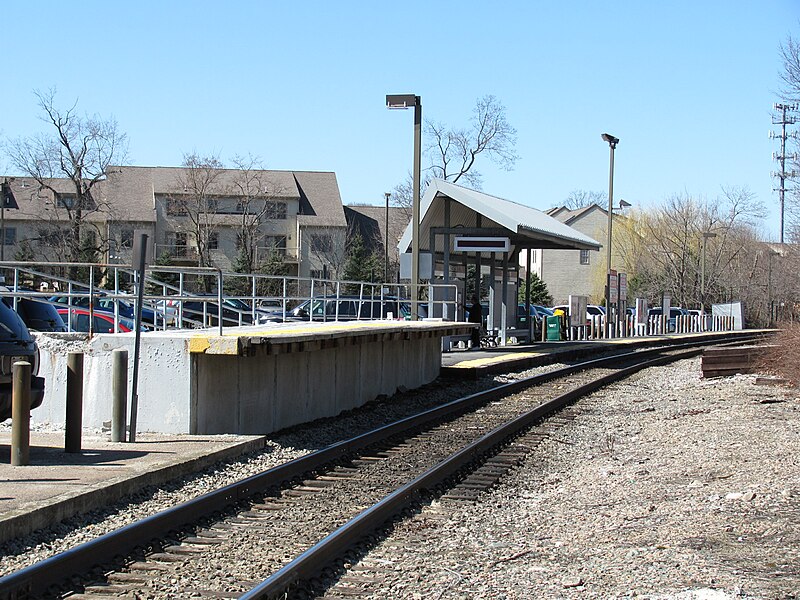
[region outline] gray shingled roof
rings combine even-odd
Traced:
[[[190,171],[182,167],[159,167],[113,166],[108,168],[108,178],[94,186],[93,193],[96,201],[109,203],[112,212],[93,213],[89,218],[94,221],[104,221],[108,219],[116,221],[151,222],[155,220],[155,196],[181,192],[180,182]],[[331,172],[303,172],[262,170],[257,172],[265,194],[273,198],[300,199],[302,214],[297,218],[301,225],[328,226],[346,226],[336,175]],[[52,205],[52,194],[48,191],[40,191],[37,183],[32,178],[16,177],[10,183],[21,210],[7,210],[6,217],[12,220],[49,219]],[[221,169],[214,185],[218,188],[220,195],[236,195],[234,183],[241,172],[234,169]],[[65,193],[74,193],[71,182],[66,179],[49,180],[57,191]]]

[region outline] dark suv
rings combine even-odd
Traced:
[[[25,324],[17,313],[4,302],[0,302],[0,423],[12,416],[12,367],[15,362],[22,361],[29,361],[32,366],[31,391],[31,409],[41,406],[44,396],[44,378],[38,377],[39,361],[39,352],[38,347]]]

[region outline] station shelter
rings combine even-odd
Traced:
[[[537,209],[435,178],[429,184],[420,202],[420,238],[419,247],[420,279],[436,284],[455,284],[455,288],[445,285],[441,289],[443,294],[456,288],[458,298],[434,298],[445,302],[430,305],[432,309],[438,308],[445,314],[432,314],[447,320],[463,320],[464,292],[468,276],[474,276],[475,290],[488,289],[489,312],[486,324],[488,330],[495,331],[504,346],[510,336],[533,340],[533,320],[527,317],[524,330],[518,328],[517,296],[520,279],[519,252],[533,249],[598,250],[602,247],[597,241]],[[401,256],[401,276],[408,278],[411,261],[412,241],[412,226],[410,222],[398,245]],[[530,251],[526,253],[526,290],[530,290]],[[457,306],[458,315],[447,314],[448,306]],[[525,304],[530,304],[529,293]]]

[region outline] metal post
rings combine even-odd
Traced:
[[[417,308],[418,298],[419,270],[420,219],[420,196],[421,174],[421,141],[422,113],[421,98],[416,95],[415,100],[414,125],[414,151],[413,174],[413,195],[412,220],[412,320],[418,320],[418,312]]]
[[[30,450],[30,424],[31,364],[25,361],[13,363],[12,370],[12,423],[11,462],[12,466],[24,466],[29,464]]]
[[[389,203],[390,193],[385,193],[385,255],[385,265],[384,282],[389,282]]]
[[[127,350],[118,348],[112,351],[112,442],[124,442],[126,437],[127,397],[128,355]]]
[[[67,387],[65,429],[65,453],[77,453],[81,451],[82,418],[83,365],[83,353],[77,352],[70,352],[67,359]]]
[[[138,373],[140,350],[141,326],[141,316],[145,281],[144,279],[147,257],[147,246],[148,234],[141,233],[137,241],[137,246],[134,253],[138,259],[137,274],[137,294],[134,343],[134,357],[131,404],[129,443],[135,443],[138,412]]]
[[[607,225],[607,260],[605,313],[606,321],[606,337],[611,337],[612,327],[610,320],[611,316],[610,295],[610,282],[612,262],[612,251],[611,247],[612,241],[613,201],[614,154],[619,139],[604,132],[602,139],[608,143],[610,148],[609,183],[608,208]]]
[[[526,251],[526,278],[525,283],[526,287],[525,300],[525,304],[526,318],[528,326],[528,337],[529,343],[534,343],[534,339],[535,327],[533,321],[535,317],[530,314],[531,294],[531,254],[532,250],[529,247]],[[546,316],[542,316],[542,330],[546,329]]]

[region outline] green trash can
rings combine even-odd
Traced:
[[[561,331],[560,316],[546,316],[546,341],[561,341]]]

